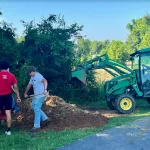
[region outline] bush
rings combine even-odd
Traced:
[[[92,103],[93,102],[97,102],[105,99],[104,88],[104,83],[102,82],[98,84],[97,83],[94,87],[92,86],[87,85],[83,85],[79,87],[75,87],[71,85],[66,86],[62,87],[58,87],[54,89],[51,90],[51,94],[53,94],[61,97],[66,101],[70,103],[81,104],[81,105],[86,104]]]

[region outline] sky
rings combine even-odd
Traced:
[[[79,25],[83,25],[84,27],[81,33],[84,37],[89,39],[93,41],[94,40],[103,41],[107,39],[110,40],[120,40],[125,41],[127,38],[129,33],[127,29],[126,30],[126,25],[132,21],[132,19],[138,19],[142,17],[147,14],[150,14],[150,2],[147,0],[139,1],[141,0],[126,0],[126,2],[120,2],[123,0],[111,0],[113,1],[107,0],[103,1],[89,0],[72,0],[72,3],[68,0],[58,0],[46,1],[42,2],[42,0],[28,0],[19,2],[16,0],[1,0],[0,5],[0,11],[4,14],[0,17],[0,21],[4,20],[7,22],[12,23],[13,27],[17,28],[16,32],[20,37],[23,33],[24,28],[20,20],[25,20],[23,21],[29,22],[33,20],[38,23],[43,16],[46,18],[50,14],[63,15],[67,25],[70,25],[76,22]]]

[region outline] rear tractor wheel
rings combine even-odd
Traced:
[[[115,101],[116,108],[119,112],[124,114],[128,114],[133,112],[135,108],[135,104],[136,105],[134,97],[128,94],[122,94],[122,95],[118,97]]]

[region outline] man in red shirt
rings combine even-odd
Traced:
[[[20,99],[19,91],[18,89],[16,77],[6,69],[10,68],[9,67],[9,63],[6,61],[1,61],[0,64],[0,70],[1,68],[0,75],[0,110],[3,110],[4,109],[6,114],[7,120],[7,127],[8,127],[5,133],[7,135],[11,135],[11,131],[10,130],[12,121],[11,117],[12,101],[12,85],[14,89],[17,96],[17,102],[18,102],[22,101]]]

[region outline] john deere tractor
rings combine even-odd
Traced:
[[[130,55],[131,57],[132,65],[132,69],[131,69],[125,65],[123,65],[108,58],[107,54],[102,55],[98,56],[91,60],[77,66],[75,70],[73,71],[72,72],[71,77],[71,81],[78,80],[83,83],[86,84],[86,79],[87,73],[91,70],[99,69],[103,69],[112,75],[114,77],[110,80],[105,82],[104,88],[106,96],[107,104],[110,109],[117,109],[120,113],[127,114],[128,114],[134,111],[136,103],[135,104],[135,99],[145,97],[148,103],[150,103],[150,48],[145,48],[147,49],[142,49],[137,51]]]

